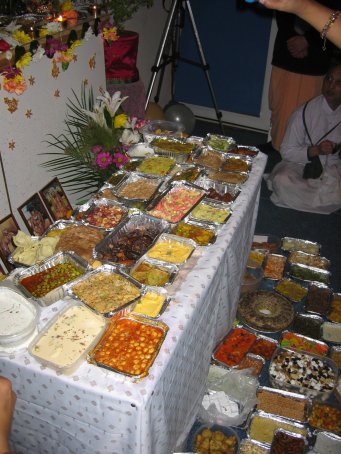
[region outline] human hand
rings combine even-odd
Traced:
[[[0,377],[0,454],[5,453],[10,451],[9,438],[11,426],[16,399],[16,395],[13,391],[11,381],[4,377]]]
[[[327,140],[322,142],[318,145],[319,153],[319,155],[328,155],[334,153],[335,143],[329,140]]]
[[[281,11],[298,14],[299,9],[303,7],[302,6],[303,0],[259,0],[259,2],[269,9],[275,9]]]
[[[291,55],[295,58],[302,58],[307,57],[309,44],[305,37],[301,35],[295,35],[287,40],[287,47]]]

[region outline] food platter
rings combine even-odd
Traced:
[[[294,317],[294,311],[292,303],[275,293],[270,291],[260,290],[261,291],[246,293],[240,300],[238,308],[238,317],[249,327],[260,331],[269,332],[277,332],[283,330],[291,323]]]

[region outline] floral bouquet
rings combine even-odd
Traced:
[[[131,145],[139,142],[141,138],[138,128],[142,125],[136,118],[130,118],[121,110],[121,105],[127,97],[121,98],[121,94],[118,90],[112,97],[106,90],[94,100],[92,89],[86,94],[84,84],[83,86],[80,100],[74,92],[75,101],[68,100],[67,107],[67,116],[65,122],[67,131],[59,136],[49,135],[53,139],[46,142],[51,146],[57,148],[57,151],[43,153],[54,157],[42,165],[57,174],[62,183],[74,193],[88,191],[83,196],[89,195],[94,192],[114,173],[122,167],[129,159],[126,153]]]

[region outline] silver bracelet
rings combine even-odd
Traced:
[[[320,34],[321,38],[323,41],[323,42],[322,48],[324,52],[326,49],[326,41],[329,30],[338,17],[341,13],[341,11],[337,10],[334,11],[333,10],[328,20],[324,26]]]

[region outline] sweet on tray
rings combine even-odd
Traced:
[[[132,302],[140,296],[140,289],[132,282],[123,275],[100,268],[95,272],[94,272],[79,282],[72,286],[72,293],[90,307],[96,311],[104,315],[111,314],[119,309]]]
[[[336,406],[327,404],[323,402],[315,401],[312,406],[312,410],[309,417],[309,424],[316,429],[325,430],[332,432],[338,435],[341,435],[341,409]]]
[[[277,292],[293,301],[294,302],[300,302],[307,294],[307,289],[298,283],[288,278],[284,278],[282,279],[276,283],[275,287],[274,287]]]
[[[275,353],[269,368],[269,373],[270,381],[273,386],[288,390],[293,390],[301,392],[309,396],[328,396],[333,390],[336,383],[337,373],[334,363],[327,358],[291,350],[279,349]]]
[[[163,156],[153,156],[145,159],[138,165],[137,170],[140,172],[154,175],[158,175],[163,176],[167,174],[175,164],[175,160],[169,157]]]
[[[157,241],[146,254],[150,258],[175,264],[181,264],[185,262],[191,255],[195,248],[195,244],[192,240],[183,239],[174,235],[162,234]]]
[[[225,364],[231,367],[238,365],[256,339],[256,335],[240,327],[237,327],[232,330],[218,346],[213,354],[213,359]]]
[[[153,323],[143,318],[131,316],[129,317],[123,317],[113,321],[102,338],[89,357],[90,361],[98,365],[130,376],[142,378],[148,374],[148,371],[155,359],[162,343],[167,332],[168,328],[165,324],[158,322]]]
[[[309,406],[309,399],[303,395],[280,390],[266,387],[259,387],[257,393],[257,401],[258,399],[257,410],[273,414],[298,421],[303,423],[307,421],[307,417]]]
[[[292,303],[281,296],[273,292],[262,290],[259,291],[247,293],[243,295],[239,302],[238,309],[238,317],[247,325],[254,329],[267,332],[274,332],[279,331],[287,327],[292,321],[294,317],[294,311]]]
[[[141,260],[131,271],[130,274],[132,277],[142,284],[162,287],[171,281],[174,276],[176,272],[175,268],[150,262],[145,260]]]
[[[230,208],[221,204],[208,201],[201,201],[192,211],[190,214],[191,218],[197,221],[202,221],[212,223],[217,225],[222,224],[227,221],[231,214]]]
[[[187,185],[175,184],[174,185],[149,212],[149,214],[158,218],[166,220],[173,223],[180,221],[204,195],[204,191]]]
[[[197,224],[182,222],[180,222],[172,229],[171,233],[177,235],[181,237],[188,238],[194,240],[198,245],[202,246],[206,246],[211,243],[215,239],[216,235],[215,231],[211,228],[202,226]]]

